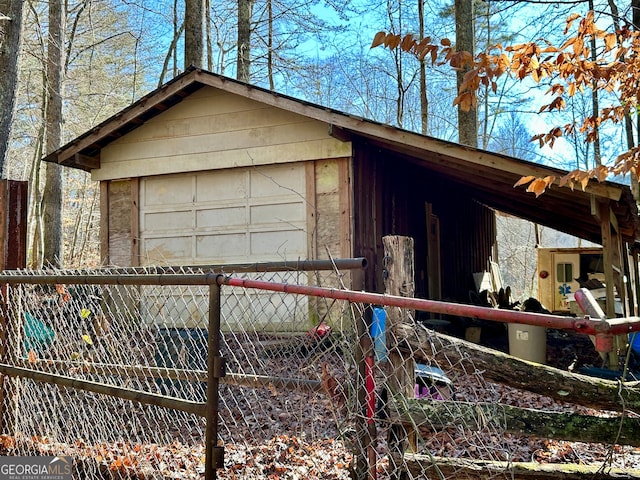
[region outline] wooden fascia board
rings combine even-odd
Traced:
[[[143,113],[161,104],[169,98],[177,94],[187,86],[194,83],[194,72],[168,85],[146,98],[141,99],[135,106],[100,126],[94,128],[90,133],[65,147],[57,154],[57,159],[58,163],[67,163],[69,159],[86,148],[106,137],[114,135],[123,124],[130,123],[141,123],[138,118]]]
[[[532,201],[541,201],[533,198],[533,193],[524,192],[525,187],[513,187],[519,177],[509,172],[475,165],[471,166],[449,161],[440,156],[426,160],[434,170],[443,175],[453,178],[457,181],[469,185],[474,185],[478,188],[488,192],[501,193],[505,193],[509,196],[526,196]],[[583,192],[572,192],[560,188],[552,187],[543,195],[556,198],[559,203],[561,201],[568,204],[577,204],[582,205],[584,201],[581,197]],[[414,161],[415,164],[420,165],[422,161]],[[479,177],[482,181],[478,182]]]
[[[72,156],[70,162],[68,159],[67,162],[79,167],[84,170],[89,171],[100,167],[100,156],[88,156],[77,153]],[[58,163],[61,163],[59,159]]]
[[[403,153],[396,153],[399,157],[418,165],[428,161],[430,168],[438,174],[453,180],[469,189],[475,195],[482,199],[483,203],[500,210],[561,230],[560,226],[565,224],[574,235],[584,228],[589,229],[587,239],[599,238],[600,227],[597,222],[593,223],[589,221],[590,212],[587,194],[581,191],[573,191],[562,188],[554,187],[547,190],[542,197],[534,198],[532,193],[524,192],[525,187],[513,188],[513,184],[518,180],[517,176],[511,173],[481,166],[452,162],[441,155],[437,155],[426,160],[417,159],[413,156]],[[562,222],[556,222],[549,218],[549,212],[562,217]],[[592,199],[597,197],[592,194],[588,194]],[[580,216],[585,217],[583,221],[579,220]],[[377,146],[383,146],[376,142]]]
[[[331,123],[329,126],[328,132],[330,136],[340,141],[344,142],[348,142],[352,141],[352,134],[345,130]]]
[[[562,230],[559,225],[566,224],[572,231],[573,235],[579,236],[578,232],[587,225],[590,225],[591,234],[588,239],[598,236],[599,230],[598,224],[590,222],[589,205],[583,196],[572,194],[557,188],[551,189],[545,193],[544,197],[534,198],[532,193],[524,192],[524,187],[512,188],[490,176],[484,178],[471,172],[456,172],[452,176],[452,171],[440,167],[433,170],[439,174],[444,174],[469,190],[470,193],[489,206],[523,218],[547,225],[553,228]],[[552,219],[549,212],[564,219],[560,222]],[[478,177],[483,178],[479,183]],[[585,220],[578,220],[582,216]]]
[[[553,217],[549,216],[545,209],[532,209],[528,206],[516,201],[511,197],[502,197],[496,200],[495,198],[486,198],[480,193],[477,198],[481,202],[491,206],[496,209],[527,220],[542,225],[582,238],[586,239],[595,243],[600,243],[600,226],[596,223],[586,221],[572,220],[567,215],[565,211],[563,215],[558,215],[562,220],[555,221]]]
[[[478,150],[401,130],[397,130],[392,127],[359,121],[352,125],[344,125],[353,119],[346,117],[342,123],[334,122],[346,129],[356,130],[354,133],[385,140],[392,146],[386,148],[403,150],[410,154],[424,159],[426,151],[430,155],[439,155],[446,158],[460,160],[483,167],[487,167],[511,173],[520,177],[532,175],[537,177],[556,176],[554,184],[559,187],[559,180],[563,173],[535,164],[528,163],[524,164],[516,160],[492,154],[489,152]],[[602,197],[616,201],[620,200],[622,193],[620,188],[595,181],[590,181],[584,191]],[[559,188],[570,188],[565,186]]]

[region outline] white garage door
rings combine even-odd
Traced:
[[[149,177],[142,179],[140,185],[140,247],[141,265],[183,265],[240,263],[307,259],[307,252],[305,186],[305,169],[303,164],[284,165]],[[223,292],[224,329],[241,329],[245,331],[287,331],[306,330],[309,326],[307,301],[294,296],[254,290],[233,293],[234,289],[226,287]],[[143,295],[146,321],[172,328],[201,328],[207,325],[207,288],[200,295],[187,287],[182,289],[174,287],[170,296],[157,297],[148,292]],[[284,281],[274,272],[272,281]],[[300,281],[306,281],[301,274]]]
[[[265,166],[195,173],[149,177],[142,179],[140,186],[140,209],[141,265],[169,264],[214,264],[307,259],[305,189],[305,166],[300,163],[274,166]]]

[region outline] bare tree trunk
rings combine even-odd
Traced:
[[[203,0],[186,0],[185,11],[185,69],[192,65],[198,68],[203,67],[203,13]]]
[[[175,59],[176,47],[178,40],[184,29],[184,24],[182,24],[176,32],[167,52],[160,75],[158,83],[158,87],[162,86],[165,77],[167,73],[171,59],[171,57]],[[175,68],[174,73],[175,75]]]
[[[473,0],[455,0],[456,43],[456,51],[469,51],[473,56],[474,50],[474,13]],[[478,146],[478,136],[477,113],[475,108],[465,111],[458,105],[458,125],[459,143],[465,145],[476,147]],[[463,65],[457,72],[457,87],[459,88],[469,67],[468,65]]]
[[[395,79],[397,95],[396,100],[396,123],[398,127],[403,127],[405,91],[406,92],[403,81],[403,60],[404,56],[398,49],[393,52],[395,68]],[[391,29],[399,32],[403,32],[404,27],[403,23],[402,6],[398,5],[397,19],[395,18],[394,7],[396,6],[391,0],[387,0],[387,13]]]
[[[273,71],[273,7],[272,0],[267,0],[268,16],[268,42],[267,46],[268,50],[267,52],[268,74],[270,90],[275,90],[275,85]]]
[[[87,244],[91,235],[91,227],[93,220],[93,215],[99,200],[99,189],[94,187],[91,203],[89,207],[89,211],[86,213],[86,217],[83,237],[81,246],[79,250],[77,265],[86,265],[88,257],[87,253],[88,251]]]
[[[631,0],[632,18],[633,30],[640,30],[640,0]],[[632,192],[637,203],[640,203],[640,183],[638,175],[631,175],[631,182]],[[630,115],[625,115],[625,126],[628,132],[628,143],[630,143],[629,148],[632,148],[634,140],[633,139],[633,124]],[[637,128],[638,141],[640,142],[640,125]],[[616,19],[619,17],[615,16],[613,17]]]
[[[75,215],[73,235],[69,239],[67,249],[67,260],[70,260],[72,264],[75,264],[76,253],[76,249],[79,239],[83,213],[85,209],[87,185],[87,180],[86,176],[82,186],[83,187],[78,189],[79,205]],[[67,177],[67,186],[70,183]]]
[[[633,30],[640,30],[640,0],[631,0],[632,18]],[[631,182],[632,192],[637,203],[640,203],[640,183],[638,175],[631,175]],[[628,132],[628,140],[630,136],[629,148],[632,148],[633,144],[633,124],[630,116],[628,113],[625,117],[625,126]],[[640,126],[637,126],[638,141],[640,142]],[[615,16],[613,17],[616,19],[619,17]]]
[[[246,82],[250,82],[250,66],[251,62],[250,51],[251,22],[253,5],[253,0],[238,0],[238,29],[237,52],[237,79]]]
[[[29,202],[32,207],[29,212],[29,224],[31,243],[28,249],[29,255],[28,262],[32,268],[40,268],[42,265],[43,250],[42,239],[42,214],[41,209],[42,205],[41,198],[40,185],[41,159],[43,155],[43,145],[45,133],[44,110],[42,116],[43,120],[39,129],[36,141],[36,146],[29,175]],[[43,111],[46,95],[43,91],[42,106]]]
[[[61,143],[62,107],[62,91],[63,51],[64,14],[62,0],[49,0],[49,24],[47,53],[46,110],[45,116],[46,126],[46,151],[50,153],[56,150]],[[47,228],[43,231],[44,249],[44,264],[60,268],[62,261],[62,180],[61,167],[54,163],[49,163],[46,168],[46,178],[42,201],[43,205],[43,221]]]
[[[184,30],[186,21],[183,21],[179,27],[178,22],[178,0],[173,0],[173,16],[172,20],[173,32],[173,39],[166,58],[165,60],[165,64],[168,65],[168,61],[172,59],[172,69],[174,77],[178,75],[177,52],[177,43]],[[163,82],[161,81],[159,87]],[[161,73],[161,78],[163,76]]]
[[[210,0],[205,0],[204,6],[205,10],[205,24],[206,46],[206,54],[207,62],[206,64],[209,71],[213,71],[213,60],[211,28],[211,9]]]
[[[529,462],[479,460],[464,458],[450,458],[436,457],[430,454],[406,454],[403,459],[392,459],[393,464],[398,465],[406,462],[408,473],[408,478],[454,478],[458,480],[481,480],[491,478],[506,478],[513,480],[610,480],[620,479],[631,480],[640,478],[636,470],[599,465],[568,464]]]
[[[597,124],[594,128],[595,132],[594,147],[594,166],[598,166],[602,164],[599,131]],[[598,90],[594,88],[592,91],[592,114],[595,119],[599,114],[599,103]],[[596,63],[597,54],[595,37],[592,37],[590,44],[591,44],[591,60]],[[589,9],[593,11],[594,7],[593,0],[589,0]]]
[[[620,412],[627,410],[637,410],[640,406],[640,382],[620,382],[582,375],[527,361],[454,337],[428,330],[424,327],[402,324],[397,327],[397,338],[400,343],[407,342],[416,361],[442,361],[456,369],[464,369],[467,359],[472,359],[475,370],[483,372],[484,379],[541,395],[550,397],[558,401],[572,403],[596,409]]]
[[[630,114],[626,114],[624,123],[626,136],[627,146],[628,149],[633,149],[635,142],[633,128],[633,123]],[[640,27],[640,0],[631,0],[632,16],[632,21],[634,30],[638,30]],[[620,29],[619,14],[618,8],[614,0],[608,0],[613,24],[616,31]],[[633,196],[637,203],[640,202],[640,189],[637,175],[631,175],[631,187]],[[640,135],[640,129],[638,129],[638,135]]]
[[[426,401],[422,399],[394,399],[390,407],[390,415],[392,422],[403,423],[407,428],[416,425],[420,428],[423,437],[428,438],[433,432],[455,427],[461,424],[468,425],[483,425],[483,429],[489,426],[507,433],[532,437],[545,438],[588,443],[604,443],[640,446],[640,419],[626,416],[614,416],[604,417],[593,415],[585,415],[572,412],[553,412],[530,408],[523,408],[501,403],[453,401]]]
[[[421,119],[421,132],[423,135],[427,135],[429,130],[428,127],[428,115],[429,109],[427,93],[426,72],[426,63],[424,60],[420,62],[420,97]],[[419,38],[425,38],[424,12],[424,0],[418,0],[419,30]]]
[[[18,58],[21,44],[22,20],[24,0],[0,0],[0,73],[0,112],[3,112],[0,116],[0,178],[5,178],[5,165],[14,112],[18,71]]]

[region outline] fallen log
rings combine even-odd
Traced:
[[[418,360],[429,361],[434,359],[443,364],[468,371],[471,364],[487,380],[550,397],[559,401],[572,403],[596,409],[602,409],[620,412],[626,409],[640,409],[640,382],[628,382],[624,383],[577,374],[544,365],[522,360],[507,354],[427,329],[420,324],[404,324],[396,326],[395,333],[401,345],[412,353]]]
[[[429,431],[438,431],[448,428],[463,425],[475,430],[488,428],[514,434],[545,438],[591,443],[619,444],[635,446],[640,446],[640,418],[630,418],[625,416],[609,417],[599,417],[566,412],[550,412],[501,404],[408,399],[395,398],[390,407],[391,421],[408,425],[414,428],[427,427]]]
[[[613,468],[603,465],[549,464],[542,464],[534,462],[508,462],[436,457],[425,455],[406,453],[397,465],[404,464],[411,475],[409,478],[454,478],[458,480],[484,480],[488,478],[508,478],[514,480],[597,480],[640,479],[640,470]]]

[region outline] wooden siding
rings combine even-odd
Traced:
[[[366,288],[373,291],[382,291],[382,237],[386,235],[403,235],[413,237],[415,243],[416,273],[416,296],[428,299],[427,240],[427,203],[431,204],[432,213],[439,218],[440,233],[441,298],[468,302],[468,293],[474,286],[472,273],[486,270],[490,261],[496,237],[494,212],[474,199],[465,188],[388,151],[372,147],[364,143],[355,143],[354,168],[354,256],[366,256],[369,262],[365,280]]]
[[[101,167],[92,171],[92,179],[100,180],[227,168],[346,157],[352,155],[350,142],[342,142],[329,136],[327,124],[300,115],[207,87],[194,93],[180,103],[106,146],[101,151]]]
[[[314,162],[315,203],[315,222],[314,249],[317,253],[316,258],[327,258],[327,249],[334,258],[348,258],[351,254],[349,177],[348,173],[349,165],[348,158],[339,160],[325,160]]]
[[[128,266],[138,266],[138,182],[137,178],[115,181],[101,182],[101,236],[102,262],[107,265]]]

